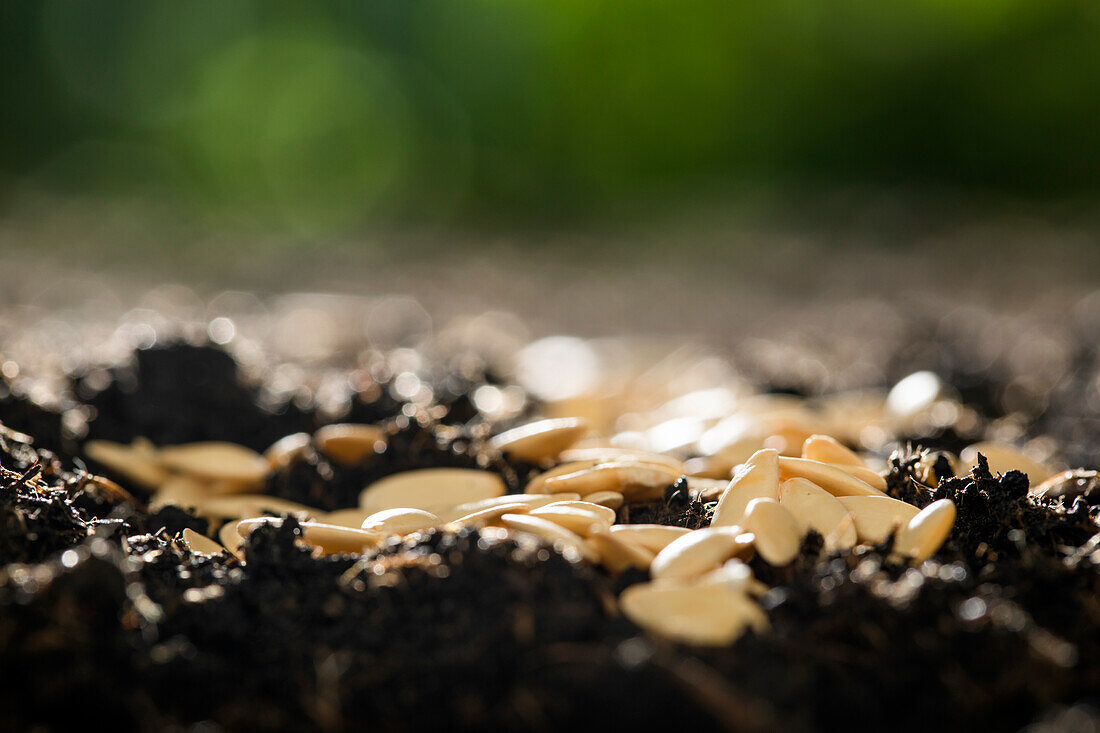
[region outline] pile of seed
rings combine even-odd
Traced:
[[[584,721],[687,722],[697,727],[757,730],[882,727],[902,704],[921,715],[893,727],[1028,722],[1061,706],[1089,702],[1100,685],[1100,488],[1088,467],[1063,471],[1048,457],[999,440],[942,381],[925,372],[901,380],[888,395],[844,394],[815,398],[747,393],[735,386],[653,398],[653,385],[642,378],[614,394],[541,401],[533,415],[495,418],[453,393],[444,403],[401,403],[368,385],[339,422],[288,407],[260,408],[261,395],[219,357],[199,381],[172,383],[171,371],[203,363],[209,347],[166,348],[181,360],[141,357],[138,383],[96,391],[89,437],[73,456],[56,456],[15,430],[0,430],[0,662],[30,671],[0,691],[16,727],[58,726],[91,709],[143,730],[210,720],[229,729],[350,729],[369,719],[384,727],[422,723],[468,727],[549,728]],[[226,401],[173,413],[198,384],[210,384]],[[944,429],[980,438],[951,453],[940,439]],[[48,705],[58,694],[74,702],[72,708]],[[940,436],[922,447],[920,433]]]

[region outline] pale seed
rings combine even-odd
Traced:
[[[729,480],[706,478],[695,476],[688,476],[686,479],[688,488],[691,493],[700,499],[706,501],[712,501],[720,498],[725,490],[729,485]]]
[[[590,535],[587,540],[591,546],[599,555],[600,563],[612,573],[619,573],[629,568],[634,568],[644,570],[648,568],[654,559],[654,553],[646,549],[622,540],[604,530]]]
[[[384,509],[407,507],[430,510],[437,514],[436,507],[453,507],[475,501],[502,496],[506,489],[504,482],[498,474],[475,469],[432,468],[408,471],[392,475],[375,482],[362,491],[359,502],[362,508],[377,511]]]
[[[794,517],[787,509],[773,499],[759,498],[751,501],[747,508],[744,520],[744,528],[755,535],[755,548],[762,558],[770,565],[778,567],[787,565],[797,557],[800,551],[802,534]]]
[[[504,514],[500,519],[501,524],[508,529],[529,533],[558,548],[570,549],[583,559],[592,562],[598,561],[599,557],[595,550],[590,546],[578,535],[549,520],[522,514]]]
[[[752,535],[741,531],[740,527],[709,527],[690,532],[676,539],[657,553],[650,568],[651,576],[655,579],[677,578],[682,579],[693,577],[714,569],[733,556],[749,549],[752,544]]]
[[[1029,457],[1011,445],[994,442],[983,442],[968,446],[961,452],[960,459],[966,470],[974,468],[977,464],[977,457],[979,453],[987,459],[990,471],[994,474],[1002,474],[1014,469],[1026,474],[1032,484],[1040,484],[1056,474],[1056,470]]]
[[[333,424],[321,428],[314,433],[314,441],[318,449],[327,457],[337,464],[347,467],[358,465],[368,457],[377,453],[384,449],[386,442],[386,434],[382,429],[374,425],[356,424]]]
[[[283,470],[288,467],[302,455],[309,447],[311,443],[311,436],[303,431],[285,436],[274,443],[262,454],[273,471]]]
[[[452,521],[464,516],[499,506],[521,504],[527,506],[528,510],[563,500],[580,499],[578,494],[564,494],[509,494],[478,501],[464,503],[447,510],[432,511],[446,521]]]
[[[531,478],[525,488],[525,492],[531,494],[541,494],[548,493],[545,484],[549,479],[574,473],[598,465],[599,461],[592,460],[572,461],[561,464]]]
[[[361,529],[377,532],[387,535],[405,535],[437,526],[442,523],[439,517],[429,512],[417,509],[405,508],[395,508],[377,512],[364,519],[361,525]]]
[[[898,535],[895,547],[895,551],[902,555],[911,557],[915,562],[920,563],[932,556],[942,545],[950,534],[956,518],[956,508],[953,502],[947,499],[941,499],[930,504],[913,517]]]
[[[622,506],[624,502],[624,498],[621,493],[614,491],[599,491],[583,496],[584,501],[602,505],[614,510],[616,510]]]
[[[200,442],[161,448],[158,453],[161,464],[170,470],[205,480],[225,482],[243,491],[260,486],[270,470],[268,462],[259,454],[245,446],[224,442]]]
[[[831,436],[815,434],[806,439],[802,447],[802,457],[810,460],[844,466],[853,466],[866,468],[866,465],[858,455]]]
[[[804,535],[811,529],[815,530],[825,538],[827,548],[849,548],[854,546],[858,540],[854,522],[845,508],[836,498],[807,479],[796,478],[785,481],[780,487],[779,496],[780,504],[790,512],[798,525],[800,533]]]
[[[173,505],[193,509],[198,507],[212,496],[210,490],[206,484],[193,478],[178,476],[167,479],[154,493],[149,502],[149,511],[156,511],[168,505]]]
[[[343,553],[358,553],[378,543],[382,538],[381,533],[314,522],[300,522],[302,540],[328,554]],[[242,520],[236,524],[235,531],[244,539],[258,527],[266,523],[281,524],[282,518],[253,518]]]
[[[562,461],[575,462],[586,462],[591,461],[592,465],[599,463],[628,462],[648,464],[665,467],[678,476],[684,474],[684,467],[683,462],[676,458],[662,453],[614,446],[576,448],[561,452],[559,457]]]
[[[883,492],[848,473],[840,467],[801,458],[779,457],[778,462],[780,480],[799,477],[808,479],[835,496],[886,496]]]
[[[623,524],[610,527],[610,533],[620,539],[648,550],[654,553],[658,553],[675,540],[691,531],[687,528],[656,524]]]
[[[533,510],[532,513],[536,513],[555,509],[561,507],[568,508],[572,508],[590,513],[602,523],[610,527],[615,521],[617,516],[614,510],[604,506],[587,501],[575,500],[559,500]]]
[[[894,530],[906,526],[910,520],[918,514],[918,508],[908,503],[885,496],[841,496],[837,499],[852,516],[857,535],[862,542],[880,543]]]
[[[767,592],[767,586],[754,578],[748,565],[742,560],[738,558],[728,559],[721,567],[702,575],[693,581],[694,585],[716,584],[725,586],[727,589],[759,596]]]
[[[590,429],[584,419],[567,417],[536,421],[501,433],[491,439],[489,444],[508,455],[532,463],[537,463],[554,458],[574,444]]]
[[[665,488],[680,478],[665,467],[639,463],[607,463],[598,465],[569,474],[553,477],[546,480],[544,486],[545,492],[552,493],[563,491],[577,492],[583,495],[600,491],[617,491],[623,495],[625,500],[643,500],[661,497]]]
[[[182,533],[182,538],[188,549],[195,553],[205,555],[215,555],[222,552],[226,549],[217,542],[186,527]]]
[[[863,466],[840,465],[836,465],[836,467],[881,492],[885,492],[886,484],[885,478],[878,473],[871,469]]]
[[[635,584],[626,589],[620,597],[620,606],[628,619],[647,631],[661,637],[689,644],[720,646],[730,644],[749,628],[760,631],[768,627],[767,618],[760,607],[743,593],[729,589],[719,584],[688,586],[678,584],[652,582]]]
[[[553,504],[531,510],[529,514],[555,523],[583,537],[587,537],[594,532],[608,529],[611,523],[599,515],[587,510],[558,504]]]
[[[447,525],[464,526],[482,526],[496,522],[505,514],[522,514],[530,511],[531,505],[519,503],[508,503],[484,508],[454,519]]]
[[[219,531],[218,536],[220,543],[233,554],[240,558],[244,559],[239,547],[243,544],[244,539],[238,530],[240,523],[247,520],[242,519],[224,523]]]
[[[363,521],[376,512],[359,508],[348,508],[326,513],[314,518],[327,524],[358,529],[362,527]]]
[[[168,478],[168,473],[158,462],[155,451],[147,442],[135,441],[132,446],[103,440],[92,440],[84,444],[83,450],[88,457],[145,489],[153,489],[163,484]]]
[[[777,496],[779,486],[778,453],[773,449],[762,449],[753,454],[739,469],[721,496],[713,514],[711,526],[731,526],[738,525],[742,522],[748,503],[757,498],[766,498],[773,499]]]

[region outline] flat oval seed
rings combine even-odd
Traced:
[[[582,495],[599,491],[613,490],[623,494],[625,500],[641,500],[661,497],[665,488],[680,478],[665,467],[638,463],[609,463],[598,465],[573,473],[547,479],[544,485],[545,490],[550,493],[562,491],[578,492]]]
[[[756,452],[742,465],[721,496],[713,514],[711,526],[733,526],[742,523],[749,502],[757,498],[766,498],[773,499],[777,496],[779,487],[778,452],[773,449],[763,449]]]
[[[867,468],[865,462],[854,452],[830,436],[815,434],[806,439],[802,447],[802,458],[830,464]]]
[[[759,631],[768,627],[767,618],[760,607],[743,593],[728,589],[719,584],[709,584],[697,586],[651,582],[635,584],[626,589],[620,597],[620,605],[625,616],[638,626],[655,635],[676,641],[690,644],[720,646],[730,644],[749,628]]]
[[[382,429],[374,425],[358,424],[333,424],[321,428],[314,433],[314,441],[318,449],[327,457],[338,464],[347,467],[355,466],[384,447],[386,442],[386,434]]]
[[[438,526],[441,522],[439,517],[429,512],[417,509],[405,508],[396,508],[377,512],[364,519],[361,525],[361,529],[379,532],[386,535],[404,535]]]
[[[500,476],[491,472],[473,469],[433,468],[408,471],[389,476],[373,483],[361,492],[359,504],[362,508],[377,511],[384,509],[405,507],[431,510],[438,515],[436,508],[457,506],[471,502],[503,496],[507,488]]]
[[[1041,483],[1056,474],[1056,470],[1049,466],[1034,460],[1011,445],[995,442],[981,442],[966,447],[959,456],[967,471],[977,466],[977,457],[979,453],[986,457],[990,471],[994,474],[1003,474],[1010,470],[1016,470],[1027,474],[1031,484],[1036,485]]]
[[[285,469],[300,457],[309,447],[311,443],[311,436],[303,431],[285,436],[274,443],[262,454],[273,471]]]
[[[588,510],[557,504],[553,504],[538,508],[530,511],[529,515],[545,519],[565,528],[585,538],[595,532],[608,529],[612,523],[601,516]]]
[[[670,543],[691,531],[687,528],[655,524],[627,524],[612,526],[609,531],[613,535],[622,540],[657,553],[664,549]]]
[[[759,498],[749,503],[744,520],[744,528],[755,535],[755,548],[762,558],[772,566],[781,567],[793,561],[799,555],[802,534],[794,517],[787,509],[773,499]]]
[[[359,508],[348,508],[326,513],[316,517],[317,521],[322,521],[327,524],[360,529],[364,520],[376,512]]]
[[[577,448],[565,451],[559,456],[562,461],[579,462],[589,462],[593,465],[599,463],[630,462],[647,464],[666,467],[678,476],[684,474],[684,466],[682,461],[669,455],[648,451],[613,446]]]
[[[861,542],[881,543],[894,529],[905,527],[911,519],[919,513],[918,508],[905,502],[884,496],[842,496],[837,499],[853,517],[857,534]]]
[[[799,458],[779,457],[778,461],[780,480],[799,477],[808,479],[835,496],[886,496],[883,492],[848,473],[839,467],[815,461]]]
[[[600,462],[593,460],[588,461],[574,461],[563,463],[531,478],[525,488],[525,492],[531,494],[541,494],[548,493],[545,484],[549,479],[574,473],[578,471],[596,466]]]
[[[649,568],[654,558],[654,553],[641,547],[624,541],[605,531],[595,532],[588,538],[588,542],[599,555],[600,563],[611,572],[617,574],[629,568],[634,568],[644,570]]]
[[[920,563],[932,556],[942,545],[950,534],[956,518],[956,507],[949,499],[942,499],[932,503],[919,512],[898,535],[895,550],[900,554],[911,557],[915,562]]]
[[[769,588],[754,578],[748,565],[740,559],[734,558],[727,561],[720,567],[701,576],[693,581],[695,585],[714,584],[724,585],[728,589],[743,593],[750,593],[756,595],[763,595]]]
[[[208,485],[194,478],[179,476],[168,479],[158,488],[149,501],[149,511],[157,511],[168,505],[173,505],[192,509],[196,508],[212,496]]]
[[[807,479],[797,478],[787,480],[780,486],[779,497],[780,504],[789,510],[798,525],[800,533],[804,535],[811,529],[815,530],[824,537],[829,548],[851,548],[857,543],[858,539],[853,518],[836,498]]]
[[[609,527],[614,523],[617,517],[615,511],[601,505],[590,502],[577,500],[559,500],[543,506],[531,512],[535,513],[542,511],[555,509],[559,507],[567,507],[588,512],[605,524]]]
[[[308,521],[299,523],[302,531],[301,539],[329,554],[344,553],[358,553],[378,543],[382,538],[381,533]],[[265,523],[282,523],[280,518],[254,518],[242,520],[236,525],[236,532],[244,539],[258,527]]]
[[[280,514],[290,514],[302,517],[314,517],[324,513],[316,509],[278,497],[256,494],[238,494],[226,496],[211,496],[202,498],[195,506],[200,515],[223,519],[234,519],[256,517],[269,513]]]
[[[259,454],[245,446],[224,442],[201,442],[161,448],[158,453],[161,464],[170,470],[208,480],[229,482],[240,486],[242,490],[261,484],[270,471],[269,463]]]
[[[712,501],[720,498],[729,485],[729,481],[724,479],[715,479],[692,476],[687,476],[687,483],[690,493],[705,501]]]
[[[221,544],[233,554],[242,559],[243,555],[240,550],[241,545],[243,544],[244,538],[238,530],[240,523],[247,520],[242,519],[225,523],[219,530],[218,537]]]
[[[556,547],[570,548],[578,554],[581,558],[590,562],[597,562],[600,558],[593,548],[584,542],[580,536],[548,520],[521,514],[504,514],[500,519],[501,524],[510,529],[529,533]]]
[[[83,449],[86,456],[143,488],[152,489],[161,485],[169,479],[169,474],[160,464],[153,449],[136,441],[132,446],[103,440],[91,440],[84,444]]]
[[[587,502],[598,504],[605,506],[615,511],[622,506],[624,502],[624,498],[621,493],[614,491],[599,491],[584,496],[583,500]]]
[[[845,465],[836,465],[836,467],[881,492],[885,492],[886,486],[885,478],[876,472],[869,468],[865,467]]]
[[[444,512],[433,511],[445,521],[452,521],[458,518],[498,506],[521,504],[527,506],[528,510],[562,500],[567,496],[579,498],[576,494],[507,494],[501,496],[462,504]]]
[[[510,503],[485,508],[457,518],[448,523],[448,526],[454,525],[455,527],[468,526],[483,526],[498,521],[504,514],[522,514],[530,511],[530,505],[518,503]]]
[[[671,542],[656,555],[650,569],[651,575],[654,579],[676,578],[681,579],[690,578],[714,569],[735,555],[751,546],[751,535],[744,534],[739,527],[709,527],[690,532]]]
[[[188,549],[194,553],[211,556],[219,554],[225,550],[223,546],[217,542],[186,527],[182,533],[182,538]]]
[[[535,421],[501,433],[491,439],[490,444],[507,455],[532,463],[536,463],[556,457],[575,443],[589,430],[587,422],[580,418],[567,417]]]

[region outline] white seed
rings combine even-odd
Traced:
[[[243,543],[244,539],[238,530],[240,523],[247,520],[242,519],[224,523],[220,529],[218,535],[219,540],[223,546],[236,556],[243,559],[243,555],[240,548]]]
[[[852,516],[857,534],[861,542],[881,543],[893,530],[906,526],[919,511],[916,506],[885,496],[842,496],[837,499]]]
[[[507,455],[532,463],[536,463],[556,457],[575,443],[589,430],[588,424],[583,419],[566,417],[536,421],[501,433],[491,439],[490,444]]]
[[[477,501],[464,503],[446,510],[433,511],[445,521],[452,521],[464,516],[499,506],[521,504],[527,506],[528,510],[563,500],[580,499],[579,495],[575,494],[509,494]]]
[[[752,535],[742,532],[740,527],[709,527],[690,532],[676,539],[658,552],[650,568],[651,576],[655,579],[677,578],[682,579],[694,577],[714,569],[730,558],[749,549],[752,543]]]
[[[348,467],[357,465],[368,457],[377,453],[384,449],[386,442],[386,434],[382,429],[374,425],[358,424],[333,424],[320,428],[314,435],[314,441],[319,451],[337,464]]]
[[[383,538],[381,533],[364,530],[306,521],[300,523],[302,540],[328,554],[341,553],[359,553],[375,545]],[[258,527],[267,523],[278,525],[284,520],[280,518],[253,518],[239,521],[236,525],[236,531],[242,538],[246,538]]]
[[[745,594],[727,588],[719,584],[708,584],[695,586],[670,583],[651,582],[635,584],[626,589],[620,597],[620,606],[627,618],[647,631],[661,637],[689,644],[720,646],[730,644],[749,628],[760,631],[768,627],[767,618],[760,607]]]
[[[226,482],[224,488],[231,486],[242,492],[261,486],[271,467],[263,456],[244,446],[225,442],[200,442],[161,448],[157,453],[162,465],[172,471],[210,481]]]
[[[478,527],[497,522],[504,514],[521,514],[529,512],[531,508],[529,504],[515,503],[508,503],[485,508],[457,518],[448,523],[448,528],[458,528],[464,526],[471,526]]]
[[[711,501],[719,499],[729,485],[729,481],[724,479],[716,479],[693,476],[687,476],[687,483],[689,491],[700,499],[706,501]]]
[[[887,485],[884,477],[870,468],[860,466],[842,465],[836,465],[836,467],[855,478],[860,480],[879,491],[884,493]]]
[[[193,509],[199,506],[211,497],[210,487],[205,483],[190,477],[178,476],[169,478],[154,492],[149,502],[150,511],[156,511],[168,505],[173,505]]]
[[[363,521],[376,512],[356,507],[337,510],[315,517],[315,519],[324,523],[333,525],[354,528],[362,528]]]
[[[701,575],[692,582],[696,585],[715,584],[724,586],[728,589],[743,593],[748,593],[759,596],[764,594],[769,588],[754,578],[748,565],[742,560],[738,558],[728,559],[721,567]]]
[[[182,540],[193,553],[211,556],[222,552],[226,549],[217,542],[186,527],[182,533]]]
[[[436,508],[451,507],[504,495],[506,487],[500,476],[494,473],[475,469],[433,468],[408,471],[391,475],[373,483],[361,493],[359,503],[362,508],[377,511],[384,509],[405,507],[424,509],[439,514]]]
[[[942,545],[950,534],[956,518],[956,507],[950,500],[942,499],[928,505],[909,521],[907,526],[898,534],[895,549],[901,555],[911,557],[915,562],[920,563],[932,556]]]
[[[762,558],[772,566],[781,567],[793,561],[799,555],[802,534],[794,517],[787,509],[773,499],[759,498],[749,503],[744,520],[744,528],[755,536],[755,548]]]
[[[272,471],[284,470],[300,457],[309,447],[311,443],[311,436],[304,432],[289,434],[275,442],[264,452],[263,456],[267,461]]]
[[[812,528],[824,537],[828,548],[851,548],[857,543],[858,539],[853,519],[845,508],[835,497],[808,480],[800,478],[786,480],[780,487],[779,496],[780,504],[789,510],[794,518],[803,536]]]
[[[624,502],[624,498],[621,493],[614,491],[600,491],[583,496],[584,501],[602,505],[614,510],[616,510],[622,506]]]
[[[84,444],[83,450],[88,457],[145,489],[153,489],[163,484],[169,477],[168,472],[162,467],[157,459],[155,451],[147,441],[136,441],[130,446],[105,440],[92,440]]]
[[[565,462],[589,462],[593,465],[600,463],[628,462],[648,464],[665,467],[678,476],[684,473],[683,462],[676,458],[662,453],[613,446],[576,448],[561,452],[559,458]]]
[[[802,447],[802,457],[810,460],[844,466],[854,466],[866,468],[866,465],[858,455],[831,436],[815,434],[806,439]]]
[[[1050,478],[1057,473],[1055,469],[1031,458],[1012,446],[1003,443],[991,442],[983,442],[968,446],[961,452],[960,459],[967,471],[978,465],[977,457],[979,453],[986,457],[990,471],[994,474],[1003,474],[1013,469],[1027,474],[1030,483],[1037,485]]]
[[[942,381],[935,373],[928,371],[918,371],[900,380],[890,391],[887,398],[887,406],[890,412],[901,417],[911,416],[929,407],[942,396],[945,388]]]
[[[654,553],[658,553],[675,540],[691,531],[687,528],[655,524],[623,524],[610,527],[610,533],[620,539],[648,550]]]
[[[742,523],[748,503],[757,498],[765,498],[774,499],[778,494],[779,483],[778,452],[773,449],[762,449],[753,454],[739,469],[720,498],[713,514],[711,526],[732,526]]]
[[[778,461],[780,480],[799,477],[808,479],[835,496],[885,496],[885,494],[864,481],[853,476],[838,466],[800,458],[779,457]]]
[[[585,538],[596,531],[606,530],[610,527],[610,523],[593,513],[582,509],[557,505],[550,505],[531,510],[529,514],[555,523]]]
[[[499,520],[507,529],[529,533],[558,548],[575,552],[580,558],[592,562],[597,562],[599,557],[595,550],[590,546],[578,535],[548,520],[521,514],[505,514]]]
[[[625,500],[645,500],[662,496],[665,488],[680,478],[665,467],[639,463],[605,463],[572,473],[550,478],[545,481],[544,490],[549,493],[564,491],[576,492],[582,495],[599,491],[617,491],[623,495]]]
[[[572,461],[561,464],[531,478],[525,488],[525,492],[531,494],[543,494],[548,493],[545,484],[549,479],[574,473],[578,471],[596,466],[600,462],[593,460],[588,460],[584,461]]]
[[[610,527],[615,521],[617,516],[615,512],[607,507],[587,501],[573,500],[559,500],[533,510],[532,513],[544,512],[561,507],[566,508],[572,508],[590,513],[602,523]]]
[[[194,505],[200,515],[221,519],[235,519],[261,516],[268,513],[279,514],[288,514],[310,518],[324,513],[314,508],[277,497],[257,494],[238,494],[226,496],[210,496],[203,498]]]
[[[395,508],[377,512],[364,519],[361,525],[361,529],[378,532],[387,535],[404,535],[438,526],[441,522],[440,518],[434,514],[419,509],[403,508]]]
[[[587,540],[590,545],[599,555],[600,563],[612,573],[619,573],[629,568],[645,569],[649,568],[654,558],[654,553],[648,550],[620,539],[604,530],[590,535]]]

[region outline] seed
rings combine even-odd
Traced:
[[[862,542],[880,543],[892,532],[899,527],[905,527],[911,519],[917,515],[919,511],[916,506],[885,496],[841,496],[837,499],[851,515],[854,521],[857,535]]]
[[[433,511],[445,521],[452,521],[464,516],[499,506],[518,504],[525,505],[528,510],[563,500],[567,497],[579,499],[579,495],[575,494],[508,494],[500,496],[473,502],[464,503],[446,510]]]
[[[757,498],[766,498],[773,499],[777,496],[779,487],[778,454],[775,449],[762,449],[753,454],[739,469],[720,498],[717,506],[714,511],[711,526],[733,526],[742,523],[748,503]]]
[[[532,463],[537,463],[554,458],[574,444],[590,429],[584,419],[567,417],[535,421],[501,433],[489,440],[491,445],[509,456]]]
[[[688,586],[672,583],[649,582],[635,584],[626,589],[620,597],[620,605],[625,616],[638,626],[658,636],[689,644],[720,646],[732,643],[748,628],[761,631],[768,627],[767,618],[760,607],[743,593],[715,584]]]
[[[240,548],[243,543],[243,537],[238,530],[239,525],[246,520],[242,519],[228,522],[220,528],[218,535],[219,540],[224,547],[239,558],[243,559],[243,555],[240,551]]]
[[[391,475],[373,483],[361,492],[359,503],[362,508],[377,511],[384,509],[407,507],[429,510],[438,515],[436,508],[452,507],[479,500],[502,496],[506,489],[504,482],[498,474],[475,469],[432,468],[408,471]]]
[[[916,468],[917,478],[925,485],[934,487],[938,486],[940,478],[937,474],[935,468],[941,457],[946,459],[952,475],[959,475],[959,460],[955,455],[947,451],[930,451],[922,454]]]
[[[215,555],[222,552],[226,549],[217,542],[186,527],[182,533],[182,538],[188,549],[194,553],[205,555]]]
[[[680,477],[670,472],[668,468],[640,463],[604,463],[572,473],[547,479],[544,486],[546,492],[551,493],[562,491],[578,492],[582,495],[599,491],[613,490],[623,494],[625,500],[642,500],[661,497],[665,488],[676,481]]]
[[[295,515],[301,517],[312,517],[321,514],[319,510],[278,497],[256,494],[239,494],[227,496],[206,496],[194,505],[200,515],[223,519],[235,519],[261,516],[266,513]]]
[[[307,521],[300,523],[302,540],[328,554],[347,553],[358,553],[377,544],[383,536],[377,532]],[[244,539],[261,524],[269,523],[279,525],[283,520],[279,518],[254,518],[242,520],[236,524],[236,532]]]
[[[583,537],[587,537],[594,532],[608,529],[612,523],[600,515],[585,509],[555,503],[531,510],[529,516],[535,516],[555,523]]]
[[[401,508],[378,511],[363,520],[361,529],[378,532],[387,535],[404,535],[438,526],[441,522],[440,518],[434,514],[419,509]]]
[[[621,493],[614,491],[599,491],[587,495],[583,497],[583,501],[603,505],[615,511],[622,506],[624,502],[624,498]]]
[[[382,429],[374,425],[356,424],[333,424],[321,428],[314,433],[314,441],[320,451],[335,463],[347,467],[358,465],[368,457],[385,449],[386,435]]]
[[[911,557],[915,562],[920,563],[932,556],[942,545],[950,534],[956,518],[956,508],[953,502],[947,499],[941,499],[930,504],[913,517],[898,535],[895,549],[901,555]]]
[[[744,522],[744,528],[755,535],[755,548],[768,564],[778,567],[787,565],[797,557],[800,551],[802,534],[794,517],[787,509],[773,499],[759,498],[751,501],[746,511]]]
[[[311,436],[305,431],[288,435],[280,439],[270,446],[263,454],[270,467],[274,471],[282,470],[288,467],[300,457],[309,447],[311,443]]]
[[[146,442],[135,441],[131,446],[103,440],[92,440],[84,444],[83,449],[86,456],[143,488],[152,489],[162,485],[168,478],[168,474],[158,461],[153,447]]]
[[[559,500],[543,506],[532,511],[532,513],[555,509],[560,507],[571,508],[588,512],[604,524],[610,527],[615,521],[617,516],[614,511],[608,508],[588,501],[572,500]]]
[[[722,585],[731,590],[758,595],[762,595],[768,590],[767,586],[755,579],[748,565],[738,557],[727,560],[721,567],[702,575],[692,582],[696,585],[715,584]]]
[[[609,531],[613,535],[622,540],[646,549],[654,553],[658,553],[675,540],[691,531],[687,528],[655,524],[625,524],[612,526]]]
[[[575,461],[563,463],[531,478],[525,488],[525,492],[532,494],[541,494],[548,493],[545,484],[549,479],[574,473],[584,469],[596,466],[600,462],[593,460],[588,460],[584,461]]]
[[[362,528],[363,521],[376,512],[356,507],[356,508],[341,509],[318,516],[316,519],[325,523],[338,526],[354,528]]]
[[[172,505],[190,509],[195,509],[210,497],[210,491],[207,485],[192,478],[178,476],[170,478],[156,490],[149,502],[149,511],[158,511],[168,505]]]
[[[808,479],[835,496],[886,496],[883,492],[846,472],[842,468],[821,462],[798,458],[780,457],[778,461],[780,479],[784,480],[797,477]]]
[[[866,468],[866,465],[858,455],[831,436],[815,434],[806,439],[802,447],[802,457],[810,460],[844,466],[853,466]]]
[[[576,448],[561,452],[559,457],[562,461],[575,462],[589,462],[593,465],[600,463],[629,462],[640,463],[666,467],[671,472],[678,476],[684,473],[683,462],[671,456],[656,452],[611,446]]]
[[[242,491],[261,486],[270,469],[268,462],[255,451],[240,445],[224,442],[200,442],[162,448],[157,452],[162,465],[170,470],[205,480],[227,482],[225,488],[234,487]]]
[[[501,524],[510,529],[529,533],[561,550],[571,550],[581,558],[593,562],[598,561],[599,557],[596,552],[578,535],[548,520],[521,514],[504,514],[500,519]]]
[[[641,547],[624,541],[605,531],[598,531],[588,536],[588,543],[599,555],[600,563],[612,573],[617,574],[629,568],[634,568],[644,570],[649,568],[654,558],[654,553]]]
[[[681,579],[693,577],[714,569],[733,556],[750,548],[752,544],[752,535],[742,532],[740,527],[709,527],[690,532],[676,539],[658,552],[650,568],[653,579],[677,578]]]
[[[880,492],[884,492],[886,488],[886,482],[884,477],[871,469],[863,466],[836,465],[836,467],[854,477],[866,483]]]
[[[448,523],[449,525],[462,526],[483,526],[498,521],[504,514],[521,514],[529,512],[531,508],[529,504],[515,503],[507,503],[481,509],[455,519]]]
[[[715,479],[692,476],[687,476],[687,483],[689,491],[700,499],[706,501],[712,501],[720,498],[722,494],[729,485],[729,480],[723,479]]]
[[[855,545],[858,540],[853,520],[844,507],[835,497],[806,479],[796,478],[787,480],[780,486],[779,501],[794,517],[803,536],[812,528],[824,537],[828,548],[849,548]]]
[[[961,452],[960,459],[967,470],[977,466],[977,457],[979,453],[987,459],[990,471],[995,474],[1003,474],[1013,469],[1025,473],[1032,484],[1039,484],[1057,474],[1056,470],[1031,458],[1010,445],[994,442],[983,442],[968,446]]]
[[[1064,497],[1068,505],[1077,497],[1100,485],[1100,471],[1079,468],[1062,472],[1032,488],[1030,492],[1031,496],[1037,498],[1055,498]]]

